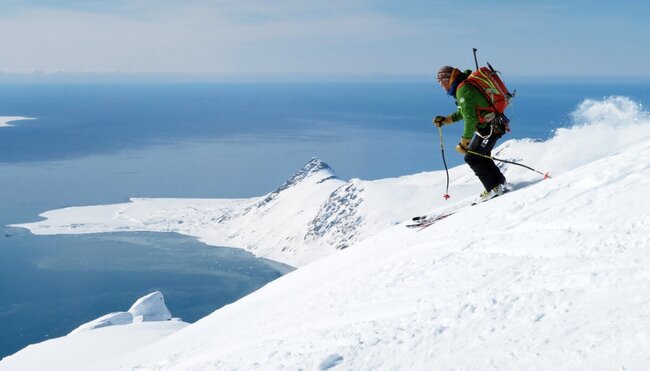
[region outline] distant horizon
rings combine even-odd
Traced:
[[[177,72],[165,73],[143,72],[44,72],[39,71],[31,72],[0,72],[0,83],[149,83],[367,83],[396,83],[435,82],[435,70],[428,73],[405,73],[401,74],[385,73],[275,73],[197,73]],[[538,75],[510,74],[504,72],[504,79],[517,82],[574,83],[650,83],[650,76],[581,75],[560,74],[552,75]]]

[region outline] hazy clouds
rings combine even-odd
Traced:
[[[613,12],[583,1],[540,5],[492,4],[476,1],[416,1],[392,2],[363,0],[338,2],[298,1],[213,1],[201,0],[179,1],[153,0],[81,1],[22,1],[0,0],[2,11],[0,18],[0,71],[9,72],[55,71],[70,72],[223,73],[278,74],[306,73],[357,74],[375,73],[406,74],[429,73],[441,64],[454,64],[465,67],[472,67],[471,47],[480,47],[481,56],[516,74],[542,74],[569,75],[650,73],[647,47],[650,32],[645,24],[635,23],[638,12],[620,10]],[[648,9],[648,5],[639,3],[638,7]]]

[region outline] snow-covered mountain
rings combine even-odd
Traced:
[[[25,226],[37,233],[80,233],[121,230],[172,230],[199,236],[208,243],[240,243],[258,254],[292,263],[300,268],[208,316],[153,343],[130,349],[110,359],[85,359],[70,369],[68,359],[52,352],[54,346],[74,349],[88,340],[75,334],[39,344],[0,361],[0,370],[68,369],[121,370],[143,369],[202,370],[430,370],[447,369],[640,370],[650,368],[650,202],[645,195],[650,188],[650,117],[635,102],[616,97],[598,101],[586,100],[574,113],[575,126],[558,130],[550,141],[507,141],[496,150],[495,157],[523,161],[537,169],[551,172],[552,179],[540,180],[540,175],[516,166],[504,166],[505,175],[518,190],[477,206],[469,207],[421,231],[404,228],[409,216],[442,209],[474,198],[481,188],[465,165],[450,170],[452,201],[443,201],[445,174],[439,171],[377,181],[339,180],[321,161],[313,160],[286,184],[265,197],[243,200],[135,200],[127,204],[64,209],[44,214],[47,220]],[[130,325],[92,330],[97,349],[107,344],[102,338],[137,336]]]
[[[124,204],[78,207],[72,207],[43,213],[44,221],[21,225],[36,234],[66,234],[131,231],[175,232],[198,237],[207,244],[244,248],[259,256],[282,262],[294,266],[301,266],[349,246],[416,213],[423,213],[422,200],[430,200],[431,208],[440,202],[445,180],[436,173],[426,173],[394,179],[371,181],[353,179],[347,182],[338,178],[326,163],[315,157],[274,191],[264,196],[247,199],[134,199]],[[465,169],[452,170],[456,177],[457,195],[478,194],[481,190],[471,175],[467,176]]]

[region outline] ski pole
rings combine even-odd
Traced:
[[[551,178],[547,171],[547,173],[543,173],[528,166],[523,164],[511,161],[500,159],[490,156],[479,153],[474,151],[468,150],[467,153],[468,153],[485,158],[492,159],[492,160],[506,163],[515,165],[520,166],[540,174],[544,176],[544,179]]]
[[[477,72],[479,70],[479,66],[478,65],[476,53],[478,49],[477,48],[473,48],[473,51],[475,62]]]
[[[448,198],[449,200],[450,196],[448,193],[449,185],[449,174],[444,152],[444,148],[442,131],[442,127],[441,126],[437,127],[439,128],[440,144],[443,162],[445,168],[446,174],[446,192],[443,197],[444,197],[446,201]]]

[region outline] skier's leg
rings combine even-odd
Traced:
[[[490,184],[492,188],[487,189],[491,189],[495,187],[500,184],[505,185],[506,179],[499,168],[494,161],[490,159],[490,167],[491,179]],[[488,144],[485,149],[487,155],[491,157],[491,153],[499,138],[498,137],[494,137],[489,140]]]
[[[493,160],[470,153],[465,154],[465,162],[470,166],[485,188],[486,190],[490,190],[500,184],[505,184],[505,178]],[[491,156],[491,152],[499,138],[496,136],[490,137],[487,141],[476,134],[470,144],[469,148],[474,152],[488,156]]]
[[[493,176],[494,172],[490,164],[493,161],[470,153],[467,153],[464,158],[465,161],[470,167],[483,185],[486,190],[493,189],[489,186],[493,183]]]

